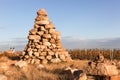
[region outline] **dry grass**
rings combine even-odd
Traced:
[[[20,68],[13,65],[8,65],[8,62],[12,61],[16,61],[11,58],[12,57],[16,57],[15,54],[10,54],[4,53],[6,54],[1,54],[0,57],[0,63],[4,63],[7,65],[4,65],[9,67],[9,68],[1,70],[2,68],[0,70],[0,74],[3,74],[7,76],[9,80],[71,80],[73,77],[70,72],[65,71],[64,69],[69,66],[72,65],[75,67],[80,68],[78,69],[82,69],[84,70],[87,61],[74,60],[71,62],[64,62],[57,64],[48,64],[44,65],[45,67],[46,68],[39,70],[38,68],[37,70],[37,65],[30,65],[30,64],[26,67]]]
[[[80,69],[84,69],[86,62],[85,60],[84,62],[77,60],[79,61],[75,61],[67,63],[52,64],[48,64],[44,65],[45,67],[45,69],[42,69],[40,70],[36,68],[36,65],[28,65],[27,67],[19,68],[13,65],[9,66],[9,69],[1,72],[3,74],[7,76],[9,80],[71,80],[73,78],[70,72],[65,71],[64,68],[70,66],[72,64],[76,67],[78,67]]]
[[[87,53],[84,54],[84,50],[82,51],[81,51],[83,53],[80,53],[80,51],[78,50],[74,50],[71,52],[69,51],[72,56],[73,59],[76,59],[71,62],[64,62],[57,64],[48,64],[44,65],[45,67],[46,68],[39,70],[38,68],[37,70],[37,65],[29,65],[26,67],[20,68],[13,65],[7,64],[9,63],[11,63],[17,60],[19,60],[19,55],[23,54],[20,52],[16,52],[16,54],[11,53],[7,53],[5,52],[0,54],[0,66],[3,65],[3,63],[7,65],[6,66],[10,67],[8,68],[6,69],[8,70],[4,69],[3,69],[0,67],[0,74],[3,74],[7,76],[8,78],[8,80],[72,80],[73,78],[72,74],[68,71],[65,71],[64,69],[69,66],[72,65],[77,68],[82,70],[86,70],[85,69],[87,66],[87,62],[88,62],[87,58],[90,57],[92,57],[90,56],[94,57],[94,56],[92,56],[94,54],[87,54],[89,53],[85,54]],[[97,53],[97,52],[95,53],[94,51],[94,53],[96,57]],[[85,60],[79,60],[81,59],[87,59]]]

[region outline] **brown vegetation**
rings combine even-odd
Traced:
[[[22,55],[22,51],[19,51],[14,53],[10,53],[5,51],[6,52],[0,52],[0,58],[4,56],[12,60],[20,60],[20,58]]]
[[[115,59],[120,60],[120,50],[114,49],[113,50],[107,49],[99,49],[95,48],[97,49],[78,49],[68,50],[73,60],[74,59],[80,59],[84,60],[84,59],[88,60],[92,60],[96,58],[95,57],[99,54],[102,54],[105,58],[110,59]]]

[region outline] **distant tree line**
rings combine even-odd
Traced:
[[[95,48],[97,49],[69,49],[68,51],[72,58],[73,59],[86,59],[90,60],[95,59],[95,57],[99,54],[101,54],[106,58],[111,60],[116,59],[120,60],[120,49],[99,49]]]

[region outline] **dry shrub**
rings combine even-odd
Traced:
[[[20,58],[19,54],[22,54],[22,52],[9,53],[7,52],[2,52],[0,55],[0,57],[4,57],[3,56],[7,57],[12,60],[20,60]]]
[[[54,79],[55,77],[56,76],[50,73],[49,74],[49,69],[47,73],[47,71],[43,69],[44,70],[40,69],[42,70],[38,70],[37,67],[36,69],[34,65],[29,65],[28,68],[27,72],[23,74],[25,75],[27,80],[56,80]]]

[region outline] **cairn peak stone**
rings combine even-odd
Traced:
[[[38,10],[37,14],[40,15],[46,15],[47,16],[48,15],[46,10],[45,9],[41,9],[39,10]]]
[[[63,61],[65,61],[63,62],[68,61],[68,62],[72,60],[69,54],[66,54],[69,52],[62,46],[61,37],[61,33],[58,31],[56,29],[53,23],[52,23],[47,15],[47,13],[45,9],[41,9],[36,13],[38,14],[36,18],[35,19],[33,30],[32,28],[29,32],[28,39],[28,43],[25,48],[24,51],[25,54],[23,55],[22,59],[28,63],[33,64],[37,64],[42,63],[40,64],[54,63],[58,63]]]

